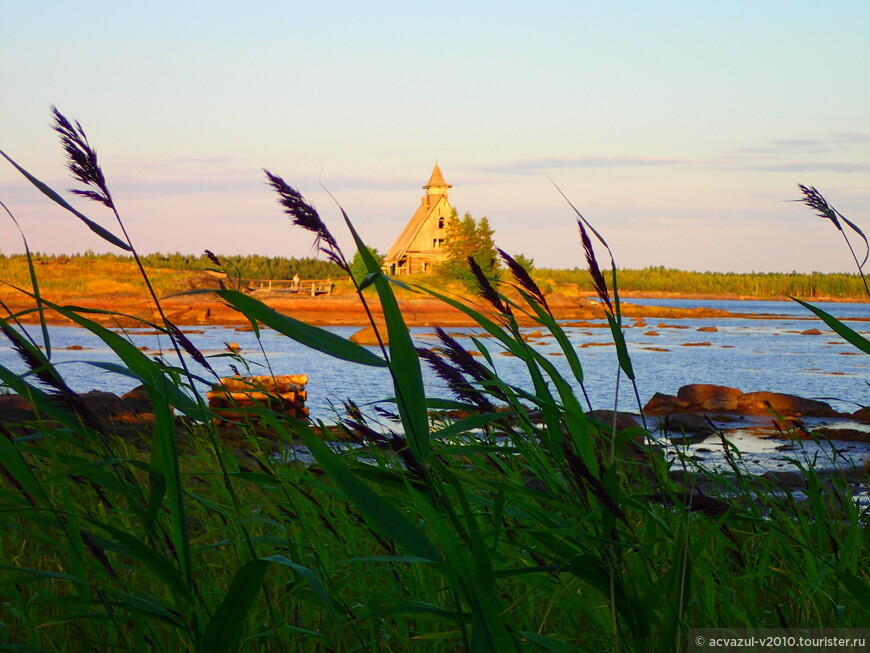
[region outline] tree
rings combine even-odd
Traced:
[[[473,257],[487,276],[497,276],[500,265],[493,237],[494,232],[485,216],[476,221],[467,211],[461,220],[455,212],[448,220],[446,226],[447,230],[444,248],[446,259],[445,267],[448,275],[461,279],[467,282],[474,281],[470,274],[467,261],[468,257]]]
[[[514,260],[527,272],[530,274],[535,270],[534,261],[533,259],[527,257],[520,253],[513,256]]]
[[[351,275],[358,285],[360,283],[367,277],[368,271],[359,249],[355,254],[351,264]],[[379,266],[383,264],[384,255],[378,253],[377,249],[368,247],[368,250],[378,263]]]

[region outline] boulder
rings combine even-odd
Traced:
[[[677,397],[660,393],[655,393],[643,408],[644,413],[652,415],[661,415],[675,413],[684,412],[689,408],[690,404],[684,400]]]
[[[845,428],[825,427],[824,426],[813,429],[813,433],[830,440],[860,442],[870,442],[870,432],[864,430],[852,428]]]
[[[713,411],[728,412],[735,412],[738,407],[738,399],[724,396],[715,396],[704,400],[700,406],[700,410],[707,412]]]
[[[801,335],[822,335],[822,333],[819,329],[813,328],[811,329],[805,330],[801,332]]]
[[[739,398],[737,405],[738,412],[746,414],[767,414],[772,412],[787,416],[796,416],[803,415],[817,417],[836,417],[841,415],[825,402],[804,398],[794,395],[762,391],[758,392],[746,393]]]
[[[704,326],[706,327],[701,327],[697,329],[697,331],[702,332],[718,332],[718,328],[715,326]]]
[[[9,394],[11,395],[0,395],[0,423],[7,424],[14,424],[22,422],[34,420],[35,415],[29,402],[19,395]]]
[[[379,343],[374,329],[369,326],[358,331],[350,336],[350,341],[365,346],[377,346]],[[384,346],[388,344],[387,338],[385,329],[381,331]]]
[[[662,423],[663,430],[666,436],[669,434],[689,434],[708,435],[716,433],[716,428],[710,424],[706,418],[700,415],[692,414],[677,414],[673,415],[668,415]]]
[[[123,395],[122,394],[121,400],[126,412],[137,414],[153,414],[154,410],[151,400],[144,386],[140,385]]]
[[[111,418],[127,412],[121,399],[113,393],[95,390],[85,393],[80,394],[79,398],[86,407],[96,416],[106,418]]]
[[[640,428],[641,426],[633,414],[625,412],[616,412],[609,410],[594,410],[586,413],[587,416],[609,427],[613,425],[615,414],[616,418],[616,430],[621,431],[630,428]]]
[[[677,391],[677,396],[691,406],[696,406],[701,407],[706,402],[712,402],[735,401],[744,394],[738,389],[726,386],[707,384],[691,384],[682,387]],[[708,410],[723,410],[720,408],[709,408]]]

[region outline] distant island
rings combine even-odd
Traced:
[[[152,283],[176,324],[237,324],[246,320],[226,307],[212,294],[184,294],[190,290],[217,289],[221,284],[253,292],[270,306],[316,324],[362,324],[366,321],[350,281],[335,264],[318,259],[253,256],[219,256],[223,268],[218,270],[210,257],[175,254],[150,254],[142,257]],[[814,300],[865,301],[860,276],[848,274],[748,273],[691,272],[657,267],[618,271],[619,293],[625,300],[639,297],[780,300],[791,296]],[[153,319],[153,307],[149,304],[144,284],[131,257],[89,253],[67,256],[33,255],[32,260],[38,276],[40,294],[50,301],[122,313],[139,319]],[[555,311],[562,317],[585,319],[597,316],[599,307],[585,298],[595,295],[587,270],[558,270],[533,268],[532,275],[550,299]],[[13,313],[34,307],[27,257],[22,255],[0,256],[0,299]],[[427,296],[398,289],[399,299],[406,307],[406,317],[411,324],[462,324],[463,318]],[[472,294],[461,284],[444,278],[436,272],[403,276],[403,281],[474,299]],[[268,292],[272,282],[285,281],[285,288],[295,276],[302,280],[328,280],[331,293],[328,297],[278,291]],[[642,306],[628,314],[643,315]],[[32,314],[23,321],[36,320]]]

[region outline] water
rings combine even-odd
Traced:
[[[642,405],[656,392],[675,394],[680,386],[693,383],[711,383],[739,388],[745,392],[768,390],[827,400],[840,410],[850,410],[870,402],[866,356],[860,355],[800,306],[790,302],[753,302],[698,300],[631,300],[651,307],[669,305],[726,309],[747,317],[678,319],[646,317],[646,327],[635,327],[628,319],[625,334],[637,379],[638,391]],[[308,349],[270,329],[262,329],[259,342],[253,332],[230,327],[200,327],[184,329],[192,343],[202,350],[220,376],[231,376],[231,364],[242,367],[226,350],[227,342],[237,342],[249,365],[249,374],[309,374],[308,403],[313,418],[331,420],[346,397],[362,405],[393,396],[391,381],[386,370],[347,363]],[[101,370],[91,362],[118,362],[114,354],[95,336],[77,327],[50,327],[53,360],[72,389],[83,392],[95,389],[122,393],[139,384],[135,379]],[[602,319],[596,328],[565,326],[568,337],[577,350],[584,370],[586,388],[594,408],[614,408],[618,364],[607,326]],[[497,373],[507,382],[528,388],[529,378],[520,360],[502,355],[502,350],[492,338],[482,341],[492,355]],[[165,359],[174,361],[168,339],[141,328],[124,332],[133,343],[152,356],[164,351]],[[540,338],[531,343],[567,378],[571,378],[569,368],[553,338]],[[862,304],[830,304],[824,309],[844,318],[870,317],[870,307]],[[618,409],[637,411],[637,402],[630,384],[622,374],[618,396]],[[0,346],[0,364],[20,373],[26,368],[10,345]],[[429,395],[449,397],[443,383],[424,365],[424,375]],[[412,328],[416,346],[436,347],[433,328]],[[448,331],[470,350],[475,346],[469,337],[478,330],[454,327]],[[854,329],[870,338],[870,322],[850,322]],[[335,327],[328,330],[348,338],[359,327]],[[823,336],[801,335],[802,330],[818,327]],[[27,327],[36,340],[41,341],[38,327]],[[718,332],[701,332],[698,328],[716,326]],[[195,372],[206,374],[195,362],[189,361]],[[748,314],[767,313],[767,317],[759,318]],[[81,350],[68,350],[68,346],[81,346]]]

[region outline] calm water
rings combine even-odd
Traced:
[[[853,409],[852,404],[870,402],[867,359],[841,340],[799,305],[789,302],[757,302],[694,300],[629,300],[643,305],[720,308],[748,316],[735,318],[670,319],[646,317],[647,327],[627,327],[626,337],[636,374],[642,404],[657,391],[674,395],[680,386],[691,383],[712,383],[736,387],[745,392],[763,390],[791,393],[814,398],[834,398],[833,404],[840,409]],[[270,330],[262,330],[259,343],[253,333],[228,327],[199,327],[187,329],[189,339],[207,355],[218,374],[230,376],[230,363],[239,364],[225,354],[225,344],[236,341],[249,362],[251,374],[309,374],[308,404],[314,417],[330,420],[344,397],[363,405],[393,395],[389,377],[384,370],[352,365],[309,350]],[[89,362],[117,362],[112,352],[94,336],[76,327],[51,327],[52,358],[71,387],[77,391],[104,390],[122,393],[138,384],[135,380],[98,369]],[[570,340],[577,348],[594,408],[613,408],[617,364],[614,349],[610,343],[609,332],[600,321],[601,328],[566,327]],[[490,349],[499,375],[511,383],[527,386],[529,381],[519,360],[501,355],[498,346],[490,339],[484,341]],[[169,347],[168,340],[139,330],[128,330],[128,337],[152,356]],[[868,304],[823,304],[824,309],[842,318],[870,318]],[[542,338],[533,345],[545,354],[555,354],[548,359],[568,377],[567,365],[552,338]],[[22,373],[24,365],[10,346],[0,346],[0,364]],[[619,394],[619,409],[637,410],[633,392],[623,376]],[[416,327],[412,332],[418,346],[436,346],[433,329]],[[428,391],[432,396],[448,396],[443,384],[425,368]],[[475,330],[458,328],[449,330],[472,349],[471,335]],[[849,325],[870,338],[870,322],[854,321]],[[329,330],[349,337],[358,327],[337,327]],[[824,335],[810,337],[799,332],[817,327]],[[698,332],[698,328],[716,326],[718,332]],[[40,339],[39,328],[29,327],[34,337]],[[80,345],[82,350],[65,350],[69,345]],[[748,314],[768,314],[762,319]]]

